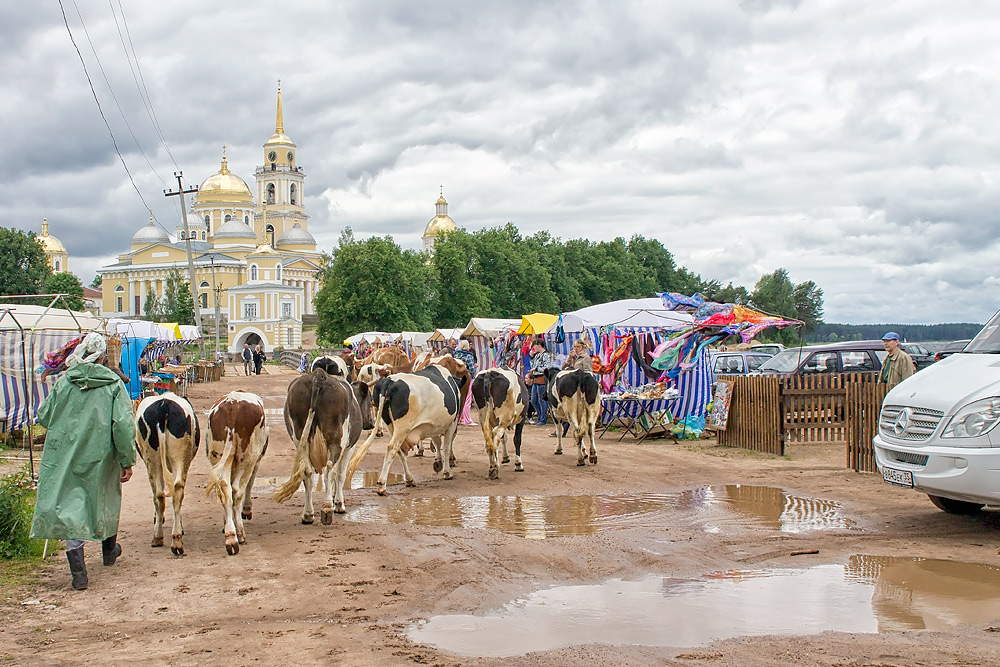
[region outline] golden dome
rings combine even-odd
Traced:
[[[438,215],[431,219],[426,226],[423,238],[436,238],[444,233],[456,230],[457,226],[453,219],[447,215]]]
[[[45,253],[49,255],[60,254],[67,254],[67,251],[61,241],[56,237],[49,234],[47,219],[43,217],[42,232],[37,238],[43,245]]]
[[[277,98],[276,125],[275,133],[268,139],[264,146],[278,145],[296,147],[290,138],[284,133],[283,126],[283,117],[281,97],[280,81],[279,79]]]
[[[229,171],[227,158],[223,155],[220,171],[206,179],[200,186],[197,195],[197,204],[214,203],[236,203],[253,204],[251,189],[244,180]]]

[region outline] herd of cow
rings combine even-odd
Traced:
[[[464,362],[449,355],[435,356],[425,352],[411,359],[398,347],[381,348],[362,361],[349,356],[316,358],[310,372],[290,382],[284,407],[284,425],[296,448],[291,477],[274,492],[276,502],[287,501],[302,486],[306,497],[301,522],[314,522],[313,489],[325,491],[320,521],[331,525],[334,513],[345,513],[344,488],[384,425],[390,435],[375,492],[385,496],[389,469],[394,457],[400,461],[406,486],[415,486],[406,458],[411,449],[422,453],[421,442],[429,439],[434,455],[433,469],[451,480],[455,460],[452,449],[463,405],[470,390],[485,440],[490,479],[499,479],[500,463],[509,463],[507,436],[512,433],[515,471],[522,472],[521,437],[527,413],[528,390],[522,377],[506,367],[481,370],[473,380]],[[246,538],[243,522],[252,518],[252,489],[260,461],[268,446],[268,427],[262,399],[253,393],[234,391],[217,401],[207,413],[206,451],[211,467],[207,493],[218,498],[224,510],[225,548],[230,555],[236,555]],[[197,415],[187,399],[168,393],[143,399],[136,411],[136,446],[146,466],[153,494],[155,515],[152,546],[163,546],[165,498],[173,498],[172,553],[183,556],[181,509],[188,470],[200,444],[201,430]],[[561,454],[563,433],[557,422],[567,421],[578,450],[577,466],[587,465],[584,438],[589,439],[589,463],[597,464],[595,429],[600,410],[599,382],[589,371],[549,369],[547,379],[549,407],[556,420],[557,454]],[[364,430],[372,431],[361,445],[357,444]]]

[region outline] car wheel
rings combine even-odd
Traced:
[[[928,495],[931,502],[940,509],[948,513],[962,515],[971,515],[980,512],[984,506],[984,504],[956,500],[939,496]]]

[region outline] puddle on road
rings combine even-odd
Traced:
[[[645,494],[578,496],[483,496],[398,499],[389,504],[364,505],[349,512],[348,519],[359,522],[382,522],[466,528],[487,528],[528,538],[543,538],[593,534],[610,530],[641,527],[699,526],[709,533],[750,525],[794,533],[816,530],[849,529],[854,523],[842,515],[840,503],[788,495],[774,487],[730,485],[716,487],[705,487],[674,494]]]
[[[807,635],[828,631],[871,633],[915,629],[941,630],[960,624],[983,623],[1000,617],[1000,568],[959,562],[856,555],[845,565],[823,565],[809,568],[719,572],[697,579],[679,579],[654,576],[634,581],[612,580],[599,585],[563,586],[542,590],[506,605],[499,612],[487,615],[441,615],[413,625],[406,632],[412,641],[464,656],[503,657],[590,643],[625,645],[700,647],[714,640],[750,635]]]
[[[379,471],[356,471],[352,477],[349,484],[345,484],[345,489],[355,490],[375,487],[379,475]],[[267,494],[272,493],[281,485],[287,481],[289,477],[257,477],[253,486],[253,492],[257,494]],[[404,483],[403,474],[389,473],[386,480],[389,485]],[[301,486],[295,493],[304,493]]]

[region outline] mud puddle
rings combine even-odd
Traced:
[[[441,615],[411,626],[406,633],[412,641],[464,656],[503,657],[590,643],[622,645],[697,647],[715,640],[751,635],[807,635],[828,631],[867,633],[916,629],[941,630],[960,624],[984,623],[1000,618],[1000,568],[962,562],[855,555],[844,565],[822,565],[810,568],[719,572],[696,579],[678,579],[653,576],[634,581],[612,580],[598,585],[560,586],[542,590],[505,605],[499,612],[486,615]]]
[[[707,532],[719,532],[753,526],[793,533],[852,528],[854,523],[844,515],[838,502],[788,495],[779,488],[741,485],[705,486],[675,494],[639,494],[583,496],[475,496],[456,498],[406,498],[382,505],[364,505],[348,512],[348,519],[359,522],[382,522],[465,528],[487,528],[528,538],[543,538],[593,534],[611,530],[640,527],[698,526]]]
[[[375,487],[379,475],[379,471],[356,471],[349,482],[344,488],[354,490]],[[289,477],[259,477],[254,480],[253,493],[258,494],[270,494],[287,481]],[[389,485],[404,483],[403,474],[389,473],[386,480]],[[303,493],[301,485],[296,493]]]

